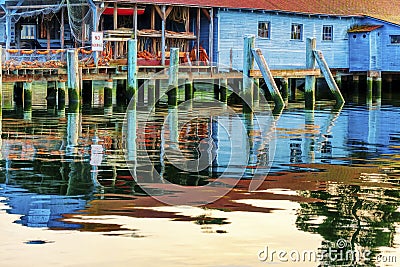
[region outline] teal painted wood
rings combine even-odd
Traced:
[[[78,50],[76,49],[71,49],[67,51],[67,71],[68,75],[67,81],[68,93],[69,111],[74,112],[78,111],[80,104],[80,92],[81,90],[80,85],[81,83],[79,79],[78,56]]]
[[[255,35],[248,35],[244,37],[243,62],[243,84],[242,89],[241,96],[244,102],[243,105],[245,111],[253,106],[253,80],[250,76],[250,70],[254,68],[254,59],[253,52],[255,45]]]
[[[241,71],[243,59],[243,48],[238,40],[242,39],[247,34],[251,34],[258,35],[258,22],[265,21],[270,22],[270,38],[266,38],[256,37],[256,46],[262,50],[270,68],[275,69],[301,68],[305,67],[305,41],[307,37],[315,37],[317,41],[317,47],[324,52],[325,57],[328,64],[331,68],[349,68],[349,47],[347,31],[351,25],[358,24],[362,21],[358,18],[347,17],[309,16],[271,12],[253,12],[229,10],[220,10],[218,13],[218,46],[217,44],[218,63],[229,66],[230,51],[232,48],[233,60],[233,67]],[[296,23],[303,24],[303,40],[291,40],[291,23]],[[322,41],[322,31],[323,25],[333,25],[333,41]]]
[[[170,65],[169,70],[168,91],[168,105],[171,106],[177,106],[178,102],[178,78],[179,58],[179,48],[171,48],[170,51]]]
[[[127,74],[127,98],[129,102],[136,94],[138,85],[137,76],[137,40],[135,39],[130,39],[132,40],[128,40],[128,45],[127,66],[128,69]]]
[[[315,104],[315,89],[316,77],[314,76],[306,76],[305,79],[305,108],[308,109],[313,109]],[[306,68],[309,69],[315,69],[316,64],[316,60],[313,51],[316,50],[316,38],[307,38],[306,43]]]

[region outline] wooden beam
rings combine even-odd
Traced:
[[[161,19],[163,19],[163,14],[159,6],[157,5],[153,5],[154,8],[156,12],[157,12]]]
[[[138,11],[138,7],[136,3],[134,5],[133,24],[134,22],[134,38],[137,39],[138,23],[137,17],[138,15],[137,16]]]
[[[150,29],[154,30],[155,28],[155,11],[156,13],[155,9],[154,4],[151,8],[151,12],[150,25]]]
[[[214,26],[213,21],[214,21],[213,17],[214,15],[213,8],[211,8],[210,11],[210,18],[209,35],[209,61],[210,67],[213,63],[213,44],[214,30]]]
[[[201,9],[203,13],[206,17],[208,20],[209,22],[211,20],[210,15],[207,9],[201,8],[203,9]]]
[[[61,8],[61,18],[60,35],[61,49],[64,49],[65,43],[65,27],[64,16],[65,8]]]
[[[167,19],[169,15],[173,8],[173,6],[169,6],[165,12],[165,19]]]
[[[161,38],[161,65],[165,66],[165,44],[166,40],[165,36],[166,18],[165,14],[166,10],[166,6],[164,4],[162,7],[162,17],[161,15],[162,21]]]
[[[188,7],[186,7],[186,16],[185,27],[185,31],[188,32],[190,31],[190,8]]]
[[[113,28],[115,31],[118,27],[118,12],[117,3],[114,3],[113,16]]]
[[[201,20],[201,9],[199,8],[197,8],[196,25],[196,36],[197,40],[196,45],[196,60],[199,61],[199,56],[200,38]]]
[[[274,77],[283,78],[303,78],[308,75],[318,76],[322,76],[321,75],[320,69],[290,69],[288,70],[271,70],[271,72]],[[250,76],[254,78],[262,78],[262,74],[260,70],[250,70]]]

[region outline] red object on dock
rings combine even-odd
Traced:
[[[128,16],[126,15],[132,16],[134,12],[134,9],[132,8],[117,8],[117,14],[123,16]],[[113,15],[114,13],[114,9],[113,7],[109,7],[104,10],[103,15]],[[145,14],[144,13],[145,9],[143,8],[138,8],[137,13],[139,15]]]

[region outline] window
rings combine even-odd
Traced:
[[[303,26],[302,24],[292,24],[291,31],[291,39],[294,40],[302,40],[302,36]]]
[[[333,26],[331,25],[323,25],[322,38],[323,41],[332,41],[333,39]]]
[[[391,44],[400,44],[400,35],[390,35],[390,40]]]
[[[26,24],[28,25],[21,25],[21,39],[36,39],[36,25],[32,25]]]
[[[269,39],[270,37],[270,22],[259,22],[258,25],[258,37],[267,38]]]

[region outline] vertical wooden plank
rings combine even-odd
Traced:
[[[7,9],[6,12],[6,50],[9,49],[10,49],[11,39],[11,26],[12,20],[11,11]],[[9,59],[9,55],[7,52],[7,60]]]
[[[155,81],[154,79],[150,79],[149,81],[148,79],[148,89],[147,87],[148,93],[148,105],[149,109],[153,108],[155,104],[156,100],[155,95],[156,97],[155,90]]]
[[[188,32],[190,31],[190,8],[188,7],[186,7],[186,18],[187,18],[185,22],[185,31]]]
[[[113,28],[115,31],[118,27],[118,10],[117,3],[114,3],[113,12]]]
[[[80,99],[80,84],[79,77],[78,54],[78,50],[76,49],[69,49],[67,52],[67,71],[68,75],[67,76],[68,78],[67,82],[68,90],[69,106],[72,112],[76,112],[78,110]]]
[[[178,102],[178,76],[179,56],[179,48],[171,48],[170,51],[170,65],[169,69],[168,94],[167,92],[168,98],[168,105],[173,106],[177,106]]]
[[[185,101],[189,100],[193,98],[193,80],[186,79],[185,84]]]
[[[58,105],[58,109],[61,110],[65,108],[66,93],[65,90],[65,81],[58,81],[57,84],[57,91],[58,98],[57,96]]]
[[[113,81],[114,80],[110,79],[106,81],[104,87],[104,106],[105,108],[110,107],[112,107],[113,99]]]
[[[137,3],[135,3],[134,6],[133,25],[134,23],[134,38],[137,39],[138,23],[137,17],[138,9]]]
[[[285,103],[286,106],[288,104],[289,92],[289,83],[288,78],[283,78],[281,79],[282,89],[282,97]]]
[[[165,10],[166,12],[166,7],[164,4],[162,7],[162,15],[161,36],[161,65],[165,66],[165,41],[166,43],[165,36],[166,17]]]
[[[199,56],[200,38],[201,20],[201,11],[200,7],[197,8],[196,23],[196,33],[197,37],[196,42],[196,61],[199,61]]]
[[[315,101],[315,84],[316,80],[315,76],[306,75],[305,80],[305,108],[308,109],[314,109]],[[313,51],[316,50],[316,38],[307,38],[306,43],[306,68],[309,69],[315,69],[316,64],[315,57]]]
[[[243,85],[241,94],[243,99],[243,112],[250,112],[252,108],[253,104],[253,80],[250,76],[250,72],[254,67],[254,57],[252,51],[255,46],[255,35],[246,35],[244,39],[243,62]]]
[[[154,30],[155,28],[155,9],[154,4],[151,8],[151,12],[150,23],[150,29]]]
[[[65,9],[63,6],[61,9],[61,20],[60,33],[60,37],[61,49],[64,49],[65,43],[65,23],[64,19],[65,21],[64,15]],[[63,55],[62,53],[61,55]]]
[[[209,62],[210,66],[212,66],[213,60],[213,46],[214,28],[214,10],[212,7],[210,10],[210,19],[209,36]]]
[[[220,80],[220,101],[224,103],[227,103],[228,87],[228,80],[225,78],[221,79]]]
[[[253,99],[255,103],[258,103],[260,98],[259,95],[259,88],[260,90],[259,83],[259,79],[257,78],[253,78]]]
[[[130,39],[132,40],[128,40],[128,49],[127,62],[128,66],[127,81],[127,98],[128,102],[136,95],[137,89],[137,39]]]

